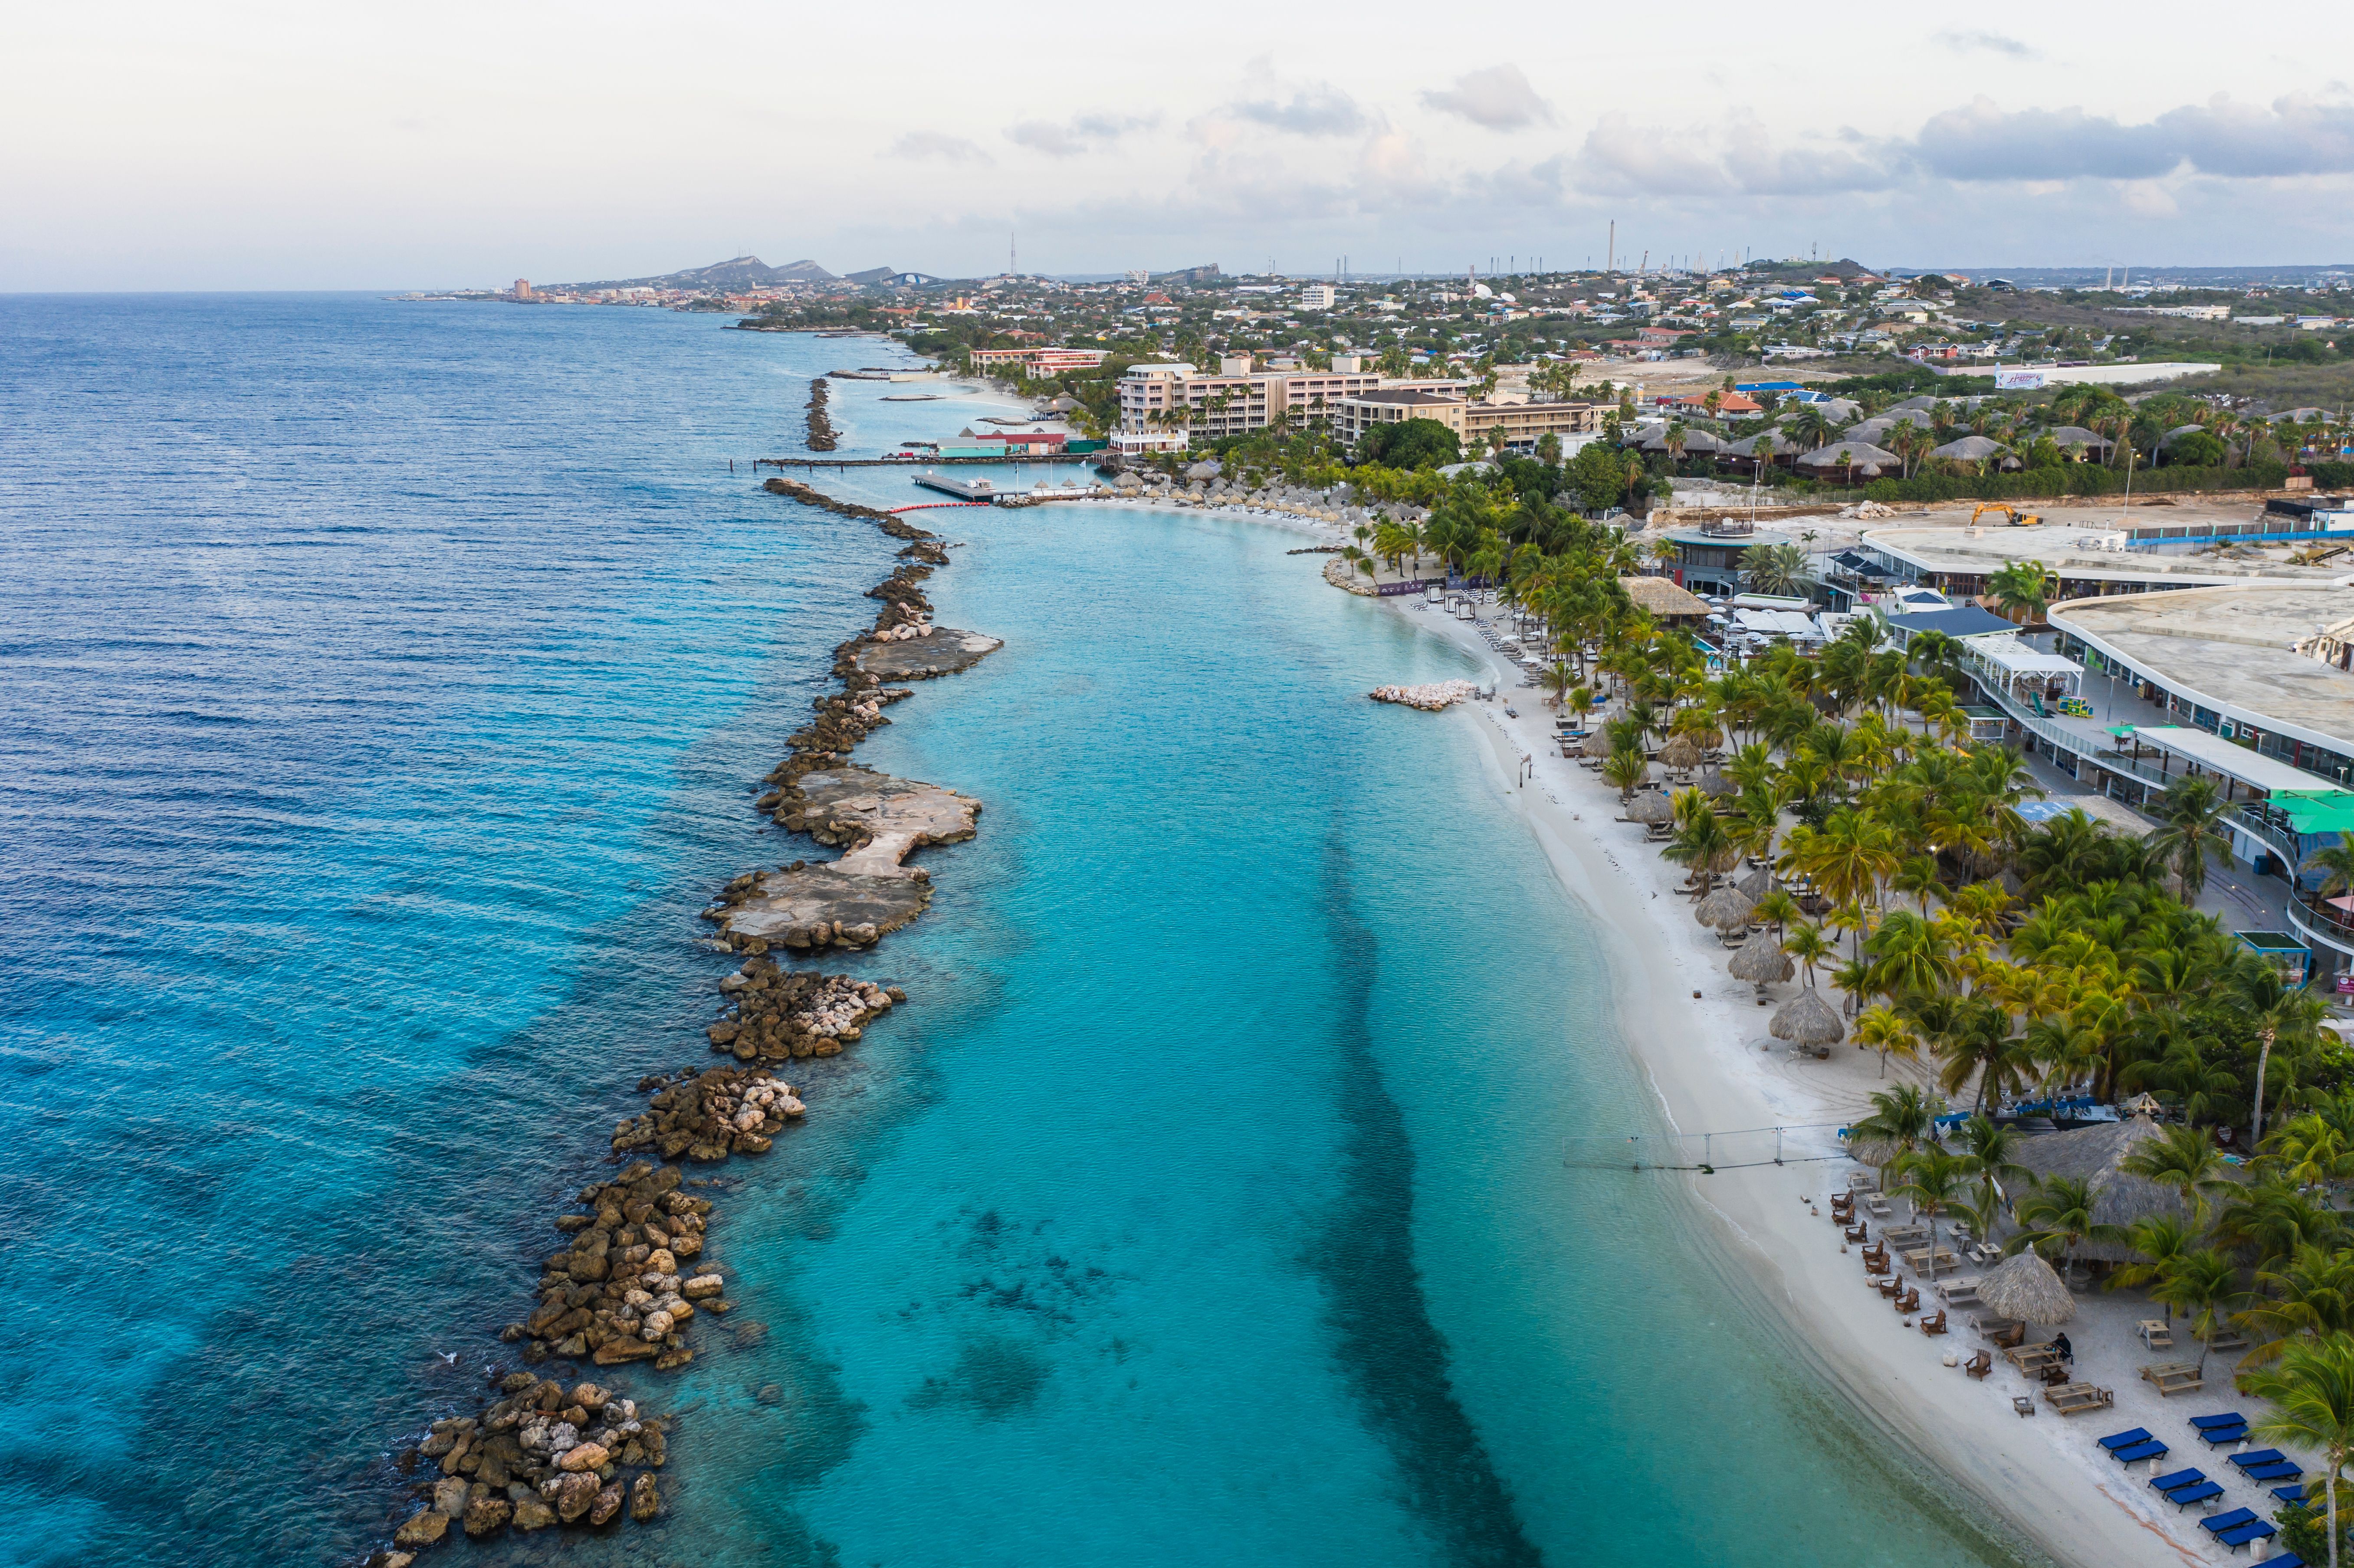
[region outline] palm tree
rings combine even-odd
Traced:
[[[1798,960],[1803,969],[1803,984],[1813,987],[1815,966],[1833,951],[1819,927],[1802,924],[1792,927],[1780,942],[1785,953]]]
[[[2166,861],[2186,903],[2194,901],[2204,886],[2208,857],[2229,855],[2229,840],[2218,826],[2232,811],[2211,777],[2183,778],[2161,795],[2151,810],[2165,826],[2149,836],[2149,846]]]
[[[2274,1409],[2252,1427],[2259,1441],[2292,1444],[2318,1452],[2324,1464],[2329,1568],[2339,1568],[2338,1486],[2354,1446],[2354,1340],[2341,1333],[2287,1351],[2279,1366],[2248,1375],[2249,1391],[2271,1403]]]
[[[1800,592],[1809,557],[1800,546],[1787,542],[1753,545],[1744,551],[1740,562],[1744,585],[1749,591],[1770,596],[1794,597]]]
[[[2237,1297],[2238,1268],[2221,1252],[2210,1248],[2188,1254],[2179,1259],[2150,1295],[2170,1308],[2181,1310],[2190,1320],[2191,1331],[2201,1340],[2201,1354],[2198,1364],[2201,1372],[2223,1308]]]
[[[2031,1246],[2040,1252],[2056,1245],[2064,1268],[2073,1272],[2074,1247],[2103,1228],[2094,1219],[2094,1198],[2086,1181],[2055,1176],[2046,1178],[2020,1196],[2013,1207],[2024,1228],[2009,1242],[2007,1250],[2014,1254]]]
[[[2031,624],[2041,620],[2049,604],[2045,593],[2046,573],[2041,563],[2031,562],[2008,562],[1987,577],[1986,589],[2005,615],[2015,614],[2023,623]]]
[[[1884,1078],[1888,1059],[1893,1054],[1909,1060],[1917,1059],[1921,1043],[1907,1019],[1885,1004],[1867,1008],[1856,1018],[1855,1035],[1860,1049],[1876,1049],[1880,1055],[1880,1077]]]
[[[2194,1251],[2197,1231],[2178,1215],[2160,1213],[2145,1217],[2126,1228],[2125,1240],[2137,1255],[2137,1260],[2115,1267],[2104,1284],[2105,1290],[2159,1284],[2168,1277],[2180,1260]],[[2173,1308],[2167,1308],[2169,1320]]]
[[[2237,978],[2238,1001],[2253,1023],[2260,1048],[2254,1084],[2251,1149],[2262,1144],[2266,1075],[2274,1047],[2285,1033],[2301,1041],[2311,1033],[2324,1010],[2324,1003],[2300,987],[2291,987],[2278,969],[2267,961],[2256,959],[2243,966]]]
[[[1893,1089],[1872,1094],[1872,1113],[1855,1123],[1848,1131],[1853,1142],[1882,1144],[1894,1150],[1890,1163],[1934,1141],[1936,1107],[1914,1085],[1901,1085]]]
[[[1622,800],[1630,799],[1648,773],[1649,764],[1638,747],[1620,747],[1606,759],[1600,770],[1605,780],[1617,789]]]
[[[2354,1330],[2354,1255],[2310,1245],[2300,1247],[2279,1269],[2260,1271],[2256,1277],[2259,1292],[2236,1318],[2240,1325],[2264,1336],[2243,1359],[2243,1368],[2262,1365],[2278,1359],[2299,1338],[2311,1339]]]
[[[2301,870],[2324,872],[2326,875],[2316,892],[2317,897],[2325,899],[2354,888],[2354,833],[2340,833],[2338,843],[2319,848],[2302,863]]]
[[[2212,1195],[2229,1184],[2225,1173],[2228,1169],[2213,1141],[2202,1131],[2191,1126],[2179,1124],[2166,1128],[2158,1138],[2146,1140],[2120,1163],[2121,1171],[2177,1191],[2192,1209],[2198,1227],[2204,1229]]]
[[[1930,1224],[1928,1274],[1933,1282],[1935,1277],[1938,1216],[1960,1197],[1967,1172],[1967,1161],[1933,1146],[1918,1151],[1908,1151],[1893,1163],[1892,1170],[1903,1178],[1892,1194],[1907,1198],[1915,1213],[1926,1215]]]

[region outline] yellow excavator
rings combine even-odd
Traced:
[[[1980,516],[1988,513],[1997,514],[2011,526],[2038,526],[2043,522],[2040,514],[2023,513],[2015,508],[1999,503],[1981,503],[1975,508],[1970,522],[1972,525],[1977,524]]]

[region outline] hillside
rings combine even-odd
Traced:
[[[780,268],[769,267],[757,257],[747,255],[697,269],[692,269],[663,275],[593,281],[557,286],[583,290],[641,287],[720,291],[798,282],[819,283],[836,281],[835,276],[811,260],[801,260]]]

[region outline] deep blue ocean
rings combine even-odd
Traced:
[[[397,303],[355,295],[0,299],[0,1214],[19,1307],[0,1439],[0,1562],[53,1564],[355,1563],[414,1507],[390,1461],[434,1416],[476,1409],[567,1193],[595,1175],[640,1075],[698,1060],[727,959],[702,947],[695,910],[733,874],[809,853],[748,810],[894,547],[870,526],[759,493],[748,460],[800,450],[811,375],[906,359],[888,344],[729,332],[721,319],[647,311]],[[920,687],[861,759],[981,797],[981,837],[925,856],[939,892],[928,917],[847,966],[912,995],[845,1056],[796,1069],[811,1114],[765,1160],[734,1162],[713,1238],[740,1302],[684,1374],[628,1384],[680,1414],[660,1525],[436,1553],[619,1564],[1490,1564],[1956,1565],[2011,1560],[1823,1391],[1670,1186],[1564,1166],[1564,1139],[1650,1128],[1657,1116],[1615,1028],[1592,931],[1485,774],[1464,713],[1432,717],[1363,701],[1371,684],[1469,673],[1440,641],[1323,585],[1292,537],[1246,523],[1112,507],[918,514],[961,546],[932,586],[942,620],[1006,639],[974,673]],[[885,405],[906,385],[834,383],[845,457],[999,411],[974,398]],[[887,469],[818,481],[882,505],[917,498]]]

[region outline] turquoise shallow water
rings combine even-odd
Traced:
[[[402,1511],[387,1454],[477,1385],[546,1238],[534,1222],[587,1175],[638,1074],[695,1058],[725,960],[694,947],[693,910],[726,874],[795,852],[744,807],[889,556],[873,531],[755,493],[724,460],[788,445],[811,371],[876,357],[875,346],[741,334],[655,313],[414,309],[361,301],[0,302],[5,656],[16,703],[2,749],[0,1196],[27,1298],[59,1304],[38,1354],[12,1361],[1,1485],[26,1562],[345,1562]],[[1649,1122],[1587,927],[1482,773],[1468,725],[1364,702],[1374,682],[1458,673],[1458,654],[1320,583],[1286,535],[1244,524],[1102,508],[929,514],[965,549],[935,584],[943,619],[1008,640],[973,673],[921,687],[864,758],[983,798],[981,838],[931,855],[934,913],[855,967],[908,985],[914,1002],[808,1079],[811,1124],[740,1173],[716,1238],[745,1304],[668,1396],[684,1410],[665,1523],[609,1542],[491,1549],[595,1563],[1968,1563],[2003,1560],[1819,1395],[1741,1289],[1711,1266],[1677,1192],[1561,1165],[1563,1138]],[[847,450],[970,421],[971,405],[881,405],[876,384],[837,385]],[[889,472],[823,482],[893,505],[910,493]]]

